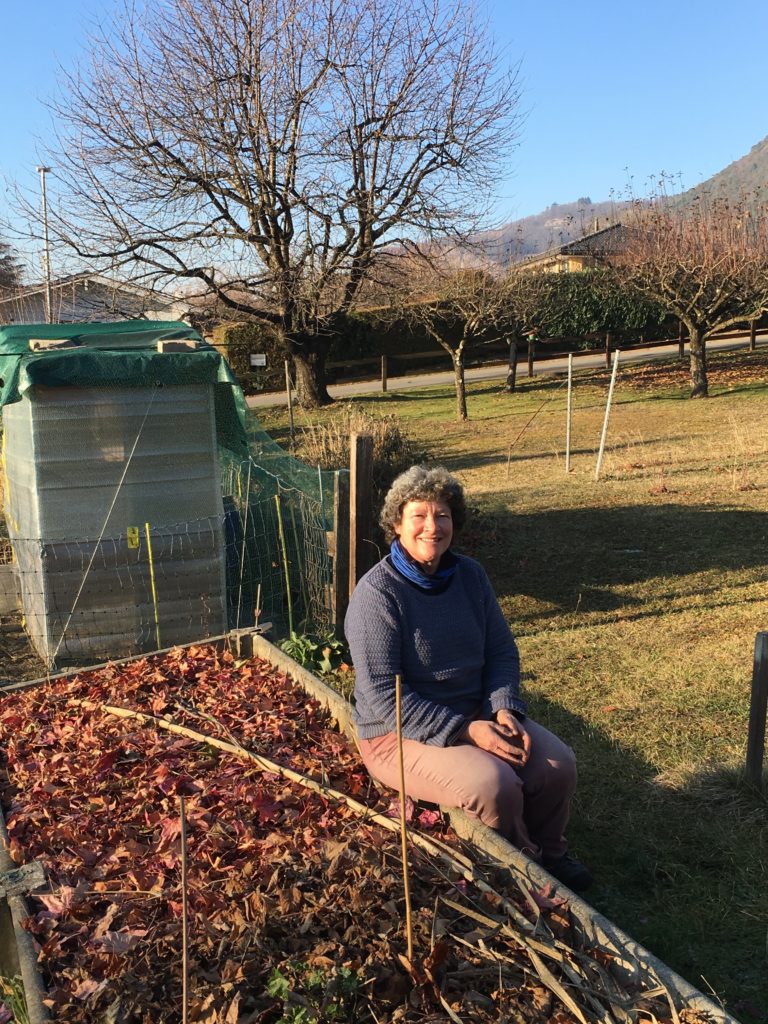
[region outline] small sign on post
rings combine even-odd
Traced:
[[[266,353],[250,353],[249,358],[251,368],[266,367],[267,363]]]

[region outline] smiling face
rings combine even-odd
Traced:
[[[408,501],[403,507],[400,517],[394,528],[403,549],[430,575],[437,570],[441,557],[449,549],[453,535],[453,525],[451,509],[446,503],[438,501],[416,501]]]

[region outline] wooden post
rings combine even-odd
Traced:
[[[334,472],[333,517],[334,529],[327,534],[329,551],[332,558],[331,608],[335,634],[341,638],[343,631],[343,625],[349,599],[350,511],[350,474],[346,469]]]
[[[606,331],[605,342],[605,361],[606,369],[611,369],[611,333]]]
[[[684,362],[685,354],[685,329],[681,320],[679,323],[678,343],[679,349],[679,359]]]
[[[372,541],[372,497],[373,437],[365,434],[352,433],[350,439],[350,496],[349,500],[350,514],[349,541],[349,594],[351,595],[358,581],[375,560],[377,552]]]
[[[528,343],[528,378],[531,379],[533,375],[534,360],[535,352],[535,340],[533,336],[529,334]]]
[[[294,424],[292,398],[292,391],[289,364],[287,358],[284,362],[287,401],[289,416],[289,425],[291,442],[293,442],[294,438]]]
[[[766,724],[766,713],[768,709],[768,632],[759,632],[756,636],[754,652],[754,658],[746,759],[746,773],[748,781],[758,789],[762,789],[762,782]]]
[[[386,354],[381,356],[381,388],[383,393],[387,393],[387,387],[388,383],[387,376],[388,373],[387,358]]]
[[[754,352],[756,347],[756,322],[754,319],[750,321],[749,352]]]

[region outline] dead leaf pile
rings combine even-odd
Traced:
[[[450,861],[411,850],[412,899],[415,910],[413,963],[405,958],[403,881],[398,837],[326,792],[316,792],[203,741],[167,733],[154,724],[107,713],[107,704],[138,711],[238,745],[384,811],[357,755],[311,698],[265,661],[236,661],[232,654],[201,645],[0,696],[3,800],[14,861],[42,860],[50,890],[30,897],[29,929],[37,943],[53,1018],[76,1024],[93,1021],[163,1024],[182,1020],[182,906],[179,796],[186,796],[188,871],[190,1021],[229,1024],[339,1022],[515,1021],[524,1024],[671,1019],[664,992],[623,992],[609,973],[610,956],[574,948],[566,907],[542,894],[500,891],[467,881]],[[438,813],[426,811],[415,822],[441,842],[452,841]],[[464,856],[453,837],[455,856]]]

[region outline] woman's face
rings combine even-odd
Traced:
[[[451,508],[443,501],[408,501],[403,507],[399,521],[395,525],[395,531],[403,548],[428,574],[432,574],[437,570],[441,557],[449,549],[453,535],[453,526]]]

